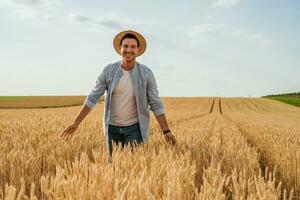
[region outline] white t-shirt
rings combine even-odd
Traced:
[[[110,110],[110,124],[118,126],[126,126],[131,125],[138,122],[138,117],[136,100],[130,75],[130,71],[128,71],[122,68],[123,75],[120,79],[118,84],[117,85],[114,89],[112,95]]]

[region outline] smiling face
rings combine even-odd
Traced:
[[[138,53],[139,49],[138,44],[136,40],[137,39],[131,38],[126,38],[122,41],[121,48],[121,55],[123,60],[129,63],[135,61],[135,59]]]

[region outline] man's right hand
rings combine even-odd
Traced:
[[[68,138],[72,137],[73,133],[77,130],[78,126],[77,124],[73,123],[67,127],[64,131],[61,136],[62,138],[67,140]]]

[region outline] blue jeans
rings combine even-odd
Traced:
[[[112,156],[113,148],[113,142],[118,145],[121,143],[123,148],[125,144],[126,145],[130,144],[133,152],[133,147],[142,143],[143,141],[140,129],[139,123],[137,123],[132,125],[126,126],[115,126],[110,124],[108,130],[108,142],[109,152],[110,156]]]

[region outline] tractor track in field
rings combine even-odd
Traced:
[[[215,102],[215,98],[214,97],[213,101],[210,111],[210,113],[212,113],[214,106]]]
[[[222,107],[221,102],[221,98],[219,98],[219,110],[221,115],[223,115]]]
[[[267,158],[266,157],[261,149],[258,148],[256,144],[247,137],[247,132],[245,130],[244,131],[240,125],[239,125],[232,119],[227,115],[223,115],[225,121],[226,121],[234,125],[242,135],[245,139],[247,144],[251,147],[255,148],[261,156],[259,161],[260,167],[261,168],[263,173],[265,172],[265,167],[268,165],[264,164],[268,162],[263,158]]]
[[[215,98],[214,98],[212,103],[210,107],[210,111],[208,113],[204,113],[197,115],[192,116],[184,118],[181,119],[176,121],[178,123],[184,122],[200,118],[204,117],[212,113],[212,112],[214,108],[215,102]]]
[[[266,152],[258,147],[258,144],[257,144],[250,139],[248,135],[249,135],[248,131],[247,131],[244,129],[230,117],[227,115],[222,115],[225,121],[234,125],[242,135],[245,138],[246,142],[250,147],[255,148],[255,149],[259,154],[259,166],[261,170],[263,176],[265,176],[265,170],[268,166],[269,172],[270,172],[274,170],[275,168],[274,163],[273,165],[271,161],[268,157],[266,153]],[[286,183],[284,187],[288,190],[286,191],[291,191],[292,188],[287,187],[286,185],[287,183],[283,175],[278,171],[276,173],[279,179],[277,180],[285,181]],[[295,196],[295,190],[294,192],[294,197],[298,197],[297,191]],[[283,199],[283,197],[282,197],[278,199]],[[287,192],[288,194],[290,193],[288,192]]]
[[[213,113],[214,110],[216,110],[216,112],[222,115],[223,113],[222,109],[222,105],[221,98],[214,98],[214,100],[211,108],[210,113]]]
[[[201,118],[213,113],[214,113],[215,110],[218,110],[215,112],[219,112],[219,114],[223,115],[222,107],[221,98],[213,98],[213,100],[208,113],[205,113],[189,117],[183,118],[175,122],[179,123],[180,122],[184,122],[192,120]]]
[[[210,106],[209,112],[201,114],[188,117],[178,120],[178,123],[184,122],[197,119],[202,118],[211,114],[219,114],[224,120],[233,125],[237,128],[240,133],[245,139],[247,144],[258,152],[260,156],[258,161],[259,167],[261,170],[263,176],[265,176],[265,171],[266,167],[268,167],[270,172],[274,170],[274,166],[270,163],[272,163],[266,152],[262,149],[259,148],[259,145],[250,139],[248,131],[244,129],[235,121],[228,115],[223,113],[222,99],[219,97],[214,97]],[[218,120],[214,119],[208,131],[209,133],[213,132],[216,125],[217,121]],[[285,180],[283,175],[277,171],[278,180]],[[201,185],[201,180],[198,180],[197,183],[198,187],[202,186]],[[292,189],[285,186],[285,187],[289,192]],[[257,108],[254,110],[257,112],[262,111]],[[201,179],[200,175],[197,179]],[[278,198],[282,200],[283,197]],[[249,106],[249,104],[246,105]],[[198,174],[199,175],[202,173]]]

